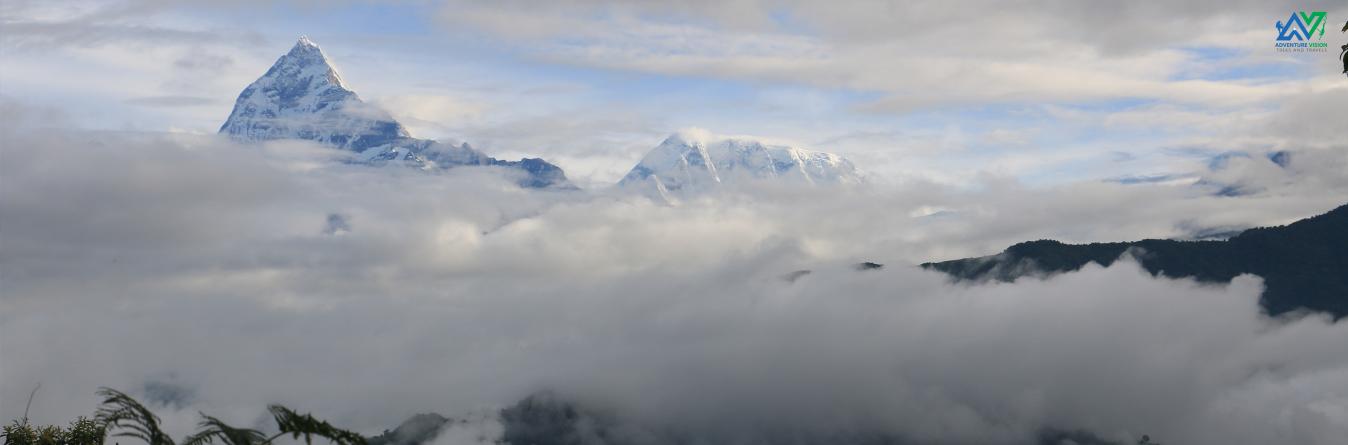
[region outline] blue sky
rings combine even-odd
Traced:
[[[279,2],[131,2],[10,3],[3,9],[5,70],[0,70],[0,95],[62,111],[73,125],[85,128],[212,133],[228,113],[234,96],[303,34],[320,43],[358,94],[389,109],[420,137],[462,140],[501,157],[540,156],[553,160],[584,184],[601,185],[617,179],[664,136],[684,127],[780,140],[851,157],[880,183],[927,180],[959,184],[983,175],[1006,176],[1035,185],[1130,176],[1190,173],[1205,163],[1172,155],[1174,146],[1203,146],[1213,151],[1272,151],[1319,142],[1282,140],[1269,127],[1289,97],[1343,93],[1333,54],[1287,54],[1273,50],[1274,22],[1298,4],[1213,2],[1176,11],[1147,5],[1115,6],[1113,11],[1079,10],[1052,5],[1011,9],[973,4],[944,9],[915,4],[856,3],[834,9],[810,2],[759,2],[663,4],[591,2],[536,3],[526,2]],[[1332,24],[1348,14],[1344,3],[1323,3]],[[1325,41],[1346,38],[1330,29]]]
[[[278,402],[365,434],[379,434],[418,412],[481,420],[543,387],[601,403],[602,411],[656,421],[615,437],[690,427],[685,443],[771,443],[778,438],[897,437],[922,443],[1036,443],[1049,431],[1093,432],[1114,443],[1137,443],[1143,433],[1170,444],[1335,444],[1348,435],[1348,323],[1314,315],[1268,319],[1259,310],[1262,278],[1245,274],[1224,285],[1151,275],[1126,257],[1112,266],[988,286],[957,284],[918,263],[995,254],[1028,239],[1081,243],[1204,237],[1309,218],[1348,202],[1348,141],[1343,136],[1348,84],[1334,53],[1279,53],[1274,23],[1301,9],[1328,11],[1332,48],[1347,42],[1348,2],[1213,0],[1174,2],[947,0],[422,1],[0,0],[0,417],[60,425],[96,406],[95,389],[104,385],[145,397],[173,387],[191,396],[154,403],[172,437],[196,430],[199,411],[252,427]],[[317,42],[362,99],[386,109],[419,137],[464,141],[499,159],[539,156],[562,167],[583,192],[525,190],[489,167],[431,172],[330,162],[337,154],[305,141],[243,143],[214,136],[241,92],[303,35]],[[666,136],[689,127],[785,142],[845,155],[876,184],[836,187],[765,183],[671,202],[608,188]],[[476,443],[498,436],[457,422],[435,444]],[[856,272],[861,261],[887,265],[882,271]],[[41,382],[31,412],[19,403]]]

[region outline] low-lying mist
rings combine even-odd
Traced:
[[[333,152],[298,142],[243,147],[209,136],[97,133],[44,128],[27,108],[5,103],[0,137],[0,418],[17,419],[34,384],[42,383],[29,415],[37,423],[60,423],[93,411],[97,386],[118,387],[154,404],[176,438],[192,429],[199,410],[242,425],[259,424],[266,403],[282,403],[372,435],[422,411],[494,422],[491,414],[533,394],[546,394],[601,415],[614,426],[604,443],[792,443],[865,436],[920,443],[1033,443],[1046,430],[1087,432],[1105,440],[1134,444],[1144,433],[1160,442],[1192,444],[1335,443],[1348,436],[1348,324],[1310,313],[1272,320],[1259,312],[1260,278],[1245,275],[1224,286],[1153,277],[1129,261],[1049,278],[970,286],[912,266],[919,262],[993,253],[1017,241],[1050,237],[1073,242],[1187,236],[1190,229],[1281,224],[1341,205],[1348,189],[1343,152],[1299,151],[1286,168],[1256,158],[1235,160],[1213,180],[1256,184],[1257,194],[1221,198],[1195,186],[1090,183],[1034,188],[991,174],[981,183],[955,187],[914,180],[899,188],[753,188],[666,205],[616,190],[524,191],[492,169],[461,169],[442,174],[341,164]],[[437,442],[475,441],[498,429],[477,424],[450,429]],[[883,262],[883,268],[858,272],[852,263]],[[782,277],[795,270],[812,270],[792,282]]]

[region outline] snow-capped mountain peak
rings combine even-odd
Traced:
[[[415,138],[385,110],[366,103],[353,91],[346,86],[335,67],[319,47],[307,37],[301,37],[291,49],[277,60],[266,73],[242,91],[230,116],[219,131],[239,141],[252,142],[284,139],[302,139],[356,152],[355,162],[378,165],[401,163],[428,170],[470,165],[511,167],[521,173],[519,184],[530,187],[571,186],[560,168],[538,158],[506,162],[488,156],[465,144],[455,145]]]
[[[344,83],[340,74],[318,45],[306,36],[302,36],[287,54],[282,59],[308,72],[303,74],[312,75],[315,80],[323,81],[314,85],[340,89],[355,94]]]
[[[716,172],[716,167],[707,148],[710,137],[704,132],[681,131],[670,136],[652,150],[619,182],[624,185],[645,180],[650,178],[663,188],[674,190],[688,188],[704,189],[718,184],[720,179]]]
[[[302,37],[286,54],[279,58],[265,74],[251,84],[240,94],[233,111],[219,132],[240,140],[253,141],[284,139],[304,139],[358,151],[410,136],[406,129],[383,110],[363,102],[355,92],[347,88],[338,72],[320,48],[306,37]]]
[[[852,162],[836,154],[809,150],[781,144],[766,143],[758,139],[745,137],[721,137],[700,129],[687,129],[673,134],[652,150],[620,181],[620,185],[627,186],[650,183],[663,195],[672,192],[694,192],[711,190],[727,184],[755,180],[783,181],[800,184],[855,184],[863,181]]]

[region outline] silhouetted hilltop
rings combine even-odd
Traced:
[[[1091,261],[1107,267],[1130,249],[1144,268],[1152,274],[1175,278],[1192,277],[1204,282],[1225,282],[1241,274],[1248,273],[1263,277],[1267,286],[1260,302],[1268,313],[1275,315],[1298,309],[1306,309],[1331,313],[1337,319],[1348,315],[1348,204],[1321,215],[1301,220],[1285,226],[1248,229],[1225,241],[1187,241],[1148,239],[1139,241],[1074,245],[1051,240],[1040,240],[1016,244],[997,255],[940,262],[924,263],[922,267],[942,271],[960,280],[988,280],[1012,281],[1018,277],[1076,271]]]
[[[420,445],[430,443],[440,434],[442,429],[449,425],[453,420],[434,413],[416,414],[405,421],[392,431],[386,430],[381,434],[367,439],[367,445]]]

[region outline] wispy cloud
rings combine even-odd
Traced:
[[[127,99],[126,102],[131,104],[158,107],[184,107],[216,105],[224,102],[213,98],[185,96],[154,96],[150,97],[146,97]]]

